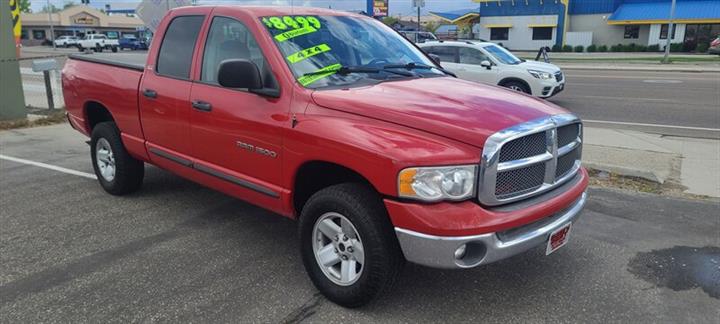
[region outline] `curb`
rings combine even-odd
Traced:
[[[720,73],[720,69],[699,69],[687,68],[669,69],[665,69],[650,67],[645,68],[635,67],[608,67],[586,66],[564,66],[561,64],[555,64],[563,70],[596,70],[619,71],[641,71],[664,72],[674,72],[697,73]]]
[[[652,171],[631,168],[619,166],[600,163],[595,163],[587,161],[582,161],[583,165],[587,168],[592,169],[599,171],[611,172],[622,176],[635,177],[640,178],[651,181],[656,183],[663,184],[666,179],[662,178]]]

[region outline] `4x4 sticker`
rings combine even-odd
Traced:
[[[343,66],[340,64],[334,64],[325,67],[321,69],[317,70],[317,72],[321,72],[325,71],[326,73],[317,74],[313,75],[303,76],[297,79],[301,85],[306,86],[316,81],[336,73]]]
[[[287,57],[288,61],[294,64],[315,55],[323,53],[332,50],[327,44],[321,44],[316,46],[305,49],[292,54]]]

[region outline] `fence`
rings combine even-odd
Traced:
[[[28,113],[39,114],[45,114],[49,112],[48,96],[47,95],[43,72],[35,72],[29,67],[20,67],[22,81],[23,93],[25,99],[25,103],[28,108]],[[53,70],[48,72],[50,73],[50,85],[55,109],[59,109],[64,108],[64,99],[62,93],[62,88],[59,70]]]

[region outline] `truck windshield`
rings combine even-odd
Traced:
[[[334,86],[359,85],[375,82],[413,77],[444,76],[443,72],[435,68],[435,64],[400,35],[378,21],[369,18],[346,16],[273,16],[260,18],[273,38],[298,82],[307,88],[317,88]]]
[[[501,47],[496,45],[488,45],[483,48],[488,52],[495,58],[499,61],[505,64],[515,65],[521,63],[522,61],[514,55],[508,51]]]

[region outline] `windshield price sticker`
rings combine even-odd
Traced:
[[[300,36],[315,32],[318,30],[316,29],[311,26],[306,26],[308,27],[303,27],[296,29],[291,30],[274,36],[275,40],[279,42],[283,42],[289,39]]]
[[[269,28],[281,30],[285,30],[289,28],[295,29],[311,27],[315,29],[320,29],[321,25],[320,21],[316,17],[308,16],[284,16],[282,17],[274,16],[272,17],[263,17],[262,22]]]
[[[323,73],[312,75],[303,76],[297,79],[301,85],[306,86],[316,81],[329,76],[336,73],[341,68],[342,64],[335,64],[324,67],[316,72],[321,72],[326,71],[326,73]]]
[[[299,62],[315,55],[330,51],[332,49],[326,44],[321,44],[310,48],[304,49],[288,56],[287,58],[292,64]]]

